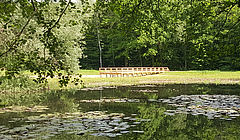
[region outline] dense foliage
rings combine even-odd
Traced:
[[[56,3],[49,0],[42,2],[35,0],[7,0],[0,3],[0,68],[4,69],[6,77],[14,77],[19,74],[20,71],[24,70],[28,70],[38,75],[38,78],[34,80],[39,83],[47,83],[47,77],[54,77],[55,74],[61,70],[67,71],[68,73],[79,68],[79,59],[82,55],[83,34],[84,28],[83,24],[84,14],[88,9],[88,3],[80,2],[82,3],[73,3],[70,1],[65,1],[63,0]],[[61,85],[66,85],[70,79],[69,76],[65,76],[59,73]]]
[[[24,70],[29,70],[39,75],[38,82],[45,82],[47,76],[52,77],[56,71],[65,70],[69,72],[80,67],[90,69],[96,69],[102,66],[168,66],[171,70],[208,69],[233,70],[239,70],[240,50],[240,0],[200,0],[196,1],[190,0],[138,0],[90,1],[82,0],[77,3],[69,1],[61,0],[55,3],[50,0],[39,2],[39,0],[7,0],[0,2],[0,68],[6,70],[6,76],[12,77]]]
[[[167,66],[171,69],[180,70],[196,69],[201,70],[205,69],[240,70],[239,60],[240,46],[239,42],[240,38],[240,0],[200,0],[196,1],[190,0],[116,0],[113,1],[97,1],[95,8],[95,15],[89,25],[89,30],[85,33],[86,43],[86,48],[83,53],[87,56],[80,61],[84,68],[95,68],[99,67],[99,51],[99,47],[102,48],[102,56],[103,66]],[[98,41],[102,42],[100,46]]]

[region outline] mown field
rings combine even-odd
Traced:
[[[138,77],[124,77],[100,78],[98,70],[79,70],[74,73],[79,73],[83,75],[81,79],[83,82],[84,86],[80,85],[76,85],[69,83],[67,87],[60,88],[58,82],[58,77],[52,78],[48,78],[47,88],[48,90],[69,89],[77,89],[87,87],[115,86],[137,85],[140,84],[190,84],[194,83],[201,84],[240,84],[240,71],[175,71],[165,72],[160,74],[154,75],[150,75]],[[19,90],[20,91],[24,89],[31,90],[37,90],[38,86],[32,80],[37,77],[28,72],[22,72],[21,77],[15,78],[17,79],[8,80],[1,78],[1,84],[0,89],[3,90],[9,90],[11,89],[15,91]],[[1,77],[5,74],[1,71]]]
[[[240,71],[233,72],[215,71],[172,71],[170,72],[165,72],[161,74],[144,76],[140,77],[123,77],[103,78],[83,78],[86,87],[107,86],[116,86],[126,85],[147,84],[188,84],[192,83],[205,84],[239,84],[240,82]]]

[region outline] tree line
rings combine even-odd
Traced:
[[[103,66],[167,66],[171,69],[178,70],[240,70],[239,62],[240,58],[239,42],[240,38],[240,1],[238,0],[176,0],[120,0],[116,1],[110,1],[106,2],[98,1],[95,7],[95,15],[89,23],[89,27],[85,34],[86,45],[83,54],[87,56],[80,61],[84,68],[95,68],[99,67],[99,52],[95,52],[99,47],[97,37],[99,33],[102,50],[102,56]]]
[[[0,2],[0,68],[6,70],[6,75],[15,76],[22,70],[28,70],[41,76],[54,76],[54,72],[62,70],[71,71],[79,68],[88,69],[96,69],[101,66],[105,67],[112,66],[167,66],[172,70],[240,70],[240,46],[239,42],[240,38],[240,0],[129,0],[105,0],[90,1],[83,0],[76,2],[61,0],[55,4],[50,0],[40,2],[36,0],[6,0]]]

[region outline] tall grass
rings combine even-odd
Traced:
[[[18,92],[18,91],[20,92],[24,90],[32,90],[38,88],[38,85],[32,81],[32,80],[25,76],[18,77],[14,78],[9,78],[5,76],[1,76],[0,79],[0,88],[2,91],[0,92],[4,92],[8,91],[13,92]]]

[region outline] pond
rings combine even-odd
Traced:
[[[47,93],[42,96],[37,103],[31,103],[25,106],[16,106],[0,108],[0,139],[59,139],[63,140],[76,139],[124,139],[122,140],[131,139],[147,140],[150,139],[200,139],[239,139],[240,133],[240,85],[201,85],[191,84],[185,85],[177,84],[175,85],[144,85],[120,87],[110,87],[90,89],[85,89],[77,91],[68,91]]]

